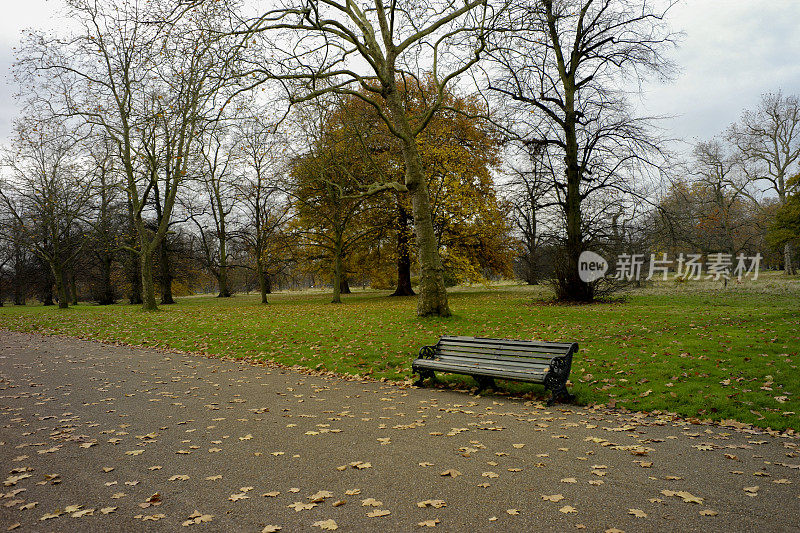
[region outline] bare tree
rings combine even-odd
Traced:
[[[647,1],[619,0],[518,0],[507,10],[493,35],[487,67],[488,88],[510,100],[517,111],[512,128],[519,140],[545,145],[543,163],[548,167],[553,193],[551,203],[561,209],[564,223],[564,258],[556,264],[556,289],[560,300],[591,301],[594,297],[593,286],[580,280],[577,260],[586,246],[593,216],[586,212],[590,207],[602,215],[604,201],[626,194],[644,194],[636,188],[662,163],[660,147],[647,118],[633,117],[626,102],[627,90],[649,73],[661,76],[668,74],[672,67],[662,54],[676,39],[665,25],[664,18],[673,1],[660,8]]]
[[[210,106],[227,77],[223,73],[238,50],[223,43],[224,34],[218,26],[228,12],[228,2],[207,2],[175,3],[168,0],[117,2],[109,0],[66,0],[75,35],[65,39],[33,35],[23,48],[20,65],[21,78],[29,83],[39,96],[35,105],[49,106],[58,114],[77,116],[103,129],[115,145],[119,168],[122,173],[138,244],[132,251],[139,254],[143,292],[143,309],[157,309],[152,269],[154,256],[166,235],[178,191],[186,179],[199,129],[220,111]],[[155,226],[147,224],[154,205],[159,206]],[[156,188],[161,198],[154,202]]]
[[[442,105],[445,88],[477,62],[484,47],[484,39],[491,10],[487,0],[468,0],[461,5],[449,0],[434,0],[423,4],[396,2],[386,5],[382,0],[350,1],[343,3],[327,0],[283,0],[280,6],[250,21],[244,33],[249,40],[259,33],[266,36],[265,48],[270,53],[242,75],[257,77],[257,83],[274,79],[282,80],[295,102],[310,100],[327,93],[346,94],[362,99],[374,107],[391,132],[400,141],[405,165],[404,183],[390,182],[370,184],[366,193],[389,189],[408,191],[411,195],[421,277],[417,313],[421,316],[450,314],[440,258],[432,221],[431,204],[416,139]],[[402,84],[422,84],[423,71],[431,71],[430,77],[437,89],[434,96],[423,103],[421,112],[412,111],[400,96]]]
[[[728,138],[735,144],[746,164],[743,168],[752,182],[766,184],[766,191],[773,192],[777,195],[780,205],[786,205],[788,195],[791,191],[787,183],[792,174],[797,171],[797,165],[800,160],[800,101],[797,96],[785,96],[780,92],[761,95],[761,100],[755,111],[745,111],[739,121],[731,126],[728,131]],[[791,243],[787,242],[784,246],[784,266],[786,274],[792,275],[796,273]]]
[[[220,297],[230,297],[232,293],[229,284],[229,261],[232,255],[229,249],[229,242],[233,233],[231,229],[232,218],[238,202],[235,185],[236,179],[235,173],[238,167],[239,149],[229,126],[221,121],[210,127],[199,141],[203,144],[199,147],[202,164],[198,171],[197,184],[200,190],[190,190],[186,204],[190,219],[194,222],[198,232],[203,261],[210,272],[217,280]]]
[[[9,175],[0,181],[0,202],[17,224],[18,235],[52,271],[60,308],[69,307],[68,276],[70,266],[80,252],[84,243],[82,239],[76,238],[83,231],[76,231],[86,213],[92,191],[92,183],[80,162],[77,151],[82,139],[72,131],[73,126],[52,118],[29,117],[16,123],[12,145],[5,155],[3,163]]]
[[[290,204],[283,196],[278,185],[278,175],[281,169],[282,155],[278,146],[279,139],[276,133],[276,123],[262,118],[268,114],[263,110],[255,113],[255,117],[239,120],[237,127],[235,143],[240,152],[241,174],[234,183],[244,224],[236,233],[237,238],[244,242],[246,250],[254,262],[262,303],[268,303],[268,295],[272,290],[272,277],[277,274],[281,267],[272,255],[280,246],[277,239],[288,217]]]

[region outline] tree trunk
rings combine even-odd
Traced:
[[[69,283],[68,287],[72,305],[77,307],[78,303],[78,298],[76,280],[74,271],[71,271],[69,277]]]
[[[219,292],[218,297],[223,298],[231,297],[231,293],[228,287],[228,274],[226,265],[220,265],[218,279],[218,284]]]
[[[796,275],[796,270],[793,263],[793,252],[791,244],[787,242],[784,247],[784,256],[785,270],[785,274],[790,275]]]
[[[114,292],[111,281],[111,275],[112,259],[110,254],[104,253],[100,259],[101,274],[99,282],[99,286],[97,291],[98,299],[98,303],[101,305],[109,305],[115,303]]]
[[[19,262],[15,266],[13,290],[13,304],[16,306],[20,306],[25,305],[26,301],[25,292],[24,287],[22,281],[22,277],[19,271]]]
[[[143,303],[142,288],[141,257],[137,254],[131,254],[131,259],[127,269],[127,271],[130,287],[128,297],[130,305],[140,305]]]
[[[169,253],[167,247],[167,241],[165,236],[159,246],[160,250],[160,264],[161,304],[164,305],[174,304],[175,303],[172,292],[172,283],[173,279],[171,272],[169,261]]]
[[[53,278],[52,270],[49,266],[45,266],[46,272],[45,276],[46,276],[44,283],[41,301],[44,306],[50,306],[54,305],[53,294],[53,287],[55,282]]]
[[[576,90],[573,78],[562,78],[565,94],[565,119],[564,123],[565,143],[565,155],[567,186],[564,208],[565,212],[567,237],[564,261],[559,265],[562,271],[558,274],[558,299],[563,301],[584,302],[591,302],[593,298],[593,287],[579,278],[579,257],[583,249],[582,221],[580,188],[582,175],[582,169],[579,162],[579,157],[576,131],[577,125],[577,119],[574,107]]]
[[[352,292],[349,285],[349,279],[347,275],[346,271],[343,271],[341,276],[340,285],[340,294],[351,294]]]
[[[419,295],[417,309],[417,316],[437,316],[448,317],[451,313],[448,304],[448,299],[443,275],[444,269],[438,250],[438,245],[433,225],[431,204],[427,184],[422,172],[420,157],[416,145],[413,141],[403,143],[403,154],[406,167],[406,185],[410,192],[412,203],[412,209],[420,269]]]
[[[61,309],[67,309],[69,306],[69,294],[68,279],[65,271],[54,264],[51,264],[52,272],[55,280],[56,292],[58,296],[58,307]]]
[[[408,214],[398,198],[397,207],[398,211],[397,222],[398,230],[397,247],[397,264],[398,280],[396,290],[390,296],[411,296],[415,295],[411,282],[411,229],[409,226],[409,218]]]
[[[261,304],[268,304],[267,295],[270,292],[269,287],[269,278],[264,270],[262,261],[259,258],[256,262],[256,267],[260,293],[261,297]]]
[[[153,311],[157,310],[157,305],[155,295],[155,286],[153,276],[153,252],[147,253],[143,252],[140,259],[142,294],[143,298],[142,303],[143,310]]]
[[[333,298],[331,303],[337,304],[341,304],[341,293],[342,271],[342,257],[340,244],[338,243],[335,245],[333,267],[333,278],[332,282],[333,292]]]

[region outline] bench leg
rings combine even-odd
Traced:
[[[434,382],[436,382],[436,376],[434,371],[418,371],[419,379],[415,382],[413,386],[424,387],[424,379],[429,378]]]
[[[553,405],[557,402],[559,398],[563,398],[566,403],[570,403],[576,399],[574,395],[569,393],[565,385],[564,385],[559,388],[553,390],[551,397],[546,404],[549,407]]]
[[[478,388],[478,393],[486,389],[496,389],[496,385],[493,377],[479,376],[473,376],[478,383],[479,387]]]

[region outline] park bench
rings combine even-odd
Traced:
[[[435,346],[424,346],[420,349],[418,358],[412,362],[412,371],[420,376],[415,385],[422,386],[426,378],[436,379],[435,371],[470,375],[478,382],[480,391],[486,388],[495,388],[494,378],[543,384],[547,390],[552,391],[552,395],[548,402],[550,406],[562,396],[569,402],[575,397],[567,392],[566,385],[571,367],[572,357],[578,350],[578,343],[565,343],[455,336],[442,336]]]

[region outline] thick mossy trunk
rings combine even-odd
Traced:
[[[53,264],[51,267],[55,282],[56,292],[58,299],[58,307],[62,309],[67,309],[69,306],[69,300],[70,296],[69,292],[68,279],[65,271],[60,266]]]
[[[451,314],[443,275],[444,269],[438,250],[438,244],[435,234],[432,218],[432,212],[427,184],[422,172],[419,153],[414,143],[404,143],[403,150],[406,167],[406,181],[411,197],[420,271],[419,293],[417,309],[418,316],[440,316],[445,317]]]
[[[397,244],[397,266],[398,280],[396,290],[390,296],[411,296],[416,295],[412,288],[411,277],[411,238],[410,218],[399,199],[397,205],[398,212],[397,221],[397,229],[398,233]]]
[[[231,293],[228,287],[228,272],[227,265],[221,264],[219,269],[218,280],[219,292],[218,297],[223,298],[231,297]]]
[[[141,272],[142,298],[142,310],[153,311],[157,310],[157,306],[155,292],[155,284],[153,276],[153,253],[142,253],[140,266]]]
[[[343,272],[341,276],[340,285],[340,294],[351,294],[352,292],[349,283],[349,279],[346,272]]]

